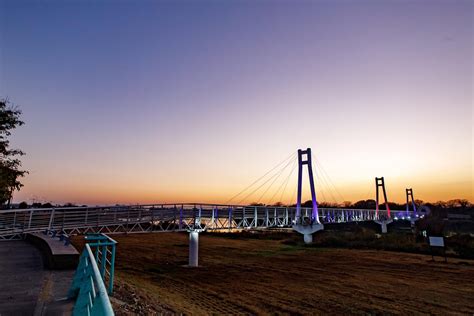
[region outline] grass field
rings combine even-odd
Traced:
[[[119,242],[117,250],[117,272],[116,293],[113,301],[117,314],[129,314],[180,313],[200,315],[209,314],[410,314],[474,314],[474,261],[448,258],[448,263],[430,261],[432,256],[394,252],[310,247],[289,242],[285,234],[272,238],[231,238],[221,235],[200,234],[200,268],[186,268],[188,253],[188,235],[181,233],[158,233],[154,234],[139,234],[113,237]],[[289,238],[302,237],[289,234]]]

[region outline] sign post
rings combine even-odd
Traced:
[[[438,237],[430,236],[429,239],[429,243],[432,256],[432,260],[434,261],[433,247],[442,248],[445,260],[446,263],[447,261],[447,259],[445,250],[444,237]]]

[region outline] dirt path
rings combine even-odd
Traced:
[[[432,262],[430,256],[390,252],[337,249],[323,249],[284,245],[280,240],[237,239],[200,235],[200,269],[186,268],[188,245],[187,234],[164,233],[160,234],[140,234],[118,237],[117,273],[119,283],[126,284],[128,289],[117,294],[125,300],[128,292],[133,288],[156,312],[181,312],[191,314],[316,314],[422,314],[474,314],[474,261],[450,259],[448,263]]]

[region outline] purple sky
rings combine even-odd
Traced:
[[[443,200],[454,198],[473,198],[473,1],[48,1],[0,1],[0,93],[22,108],[26,125],[14,133],[13,144],[27,152],[23,166],[31,172],[24,180],[25,186],[15,197],[16,201],[36,199],[55,202],[98,203],[164,202],[181,200],[223,202],[298,148],[311,147],[345,200],[362,200],[373,187],[374,176],[385,176],[390,200],[403,201],[405,187],[413,187],[416,199]],[[325,190],[316,179],[318,190]],[[283,199],[291,201],[292,193]]]

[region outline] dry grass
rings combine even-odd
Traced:
[[[179,233],[158,233],[154,234],[139,234],[113,237],[119,242],[117,253],[117,297],[128,304],[125,314],[141,313],[182,313],[198,315],[211,314],[437,314],[474,314],[474,261],[454,259],[450,258],[448,263],[432,262],[430,256],[414,254],[368,250],[357,250],[307,247],[282,242],[286,238],[268,239],[230,238],[223,236],[200,234],[200,268],[187,268],[188,248],[188,235]],[[147,306],[138,306],[142,302]]]

